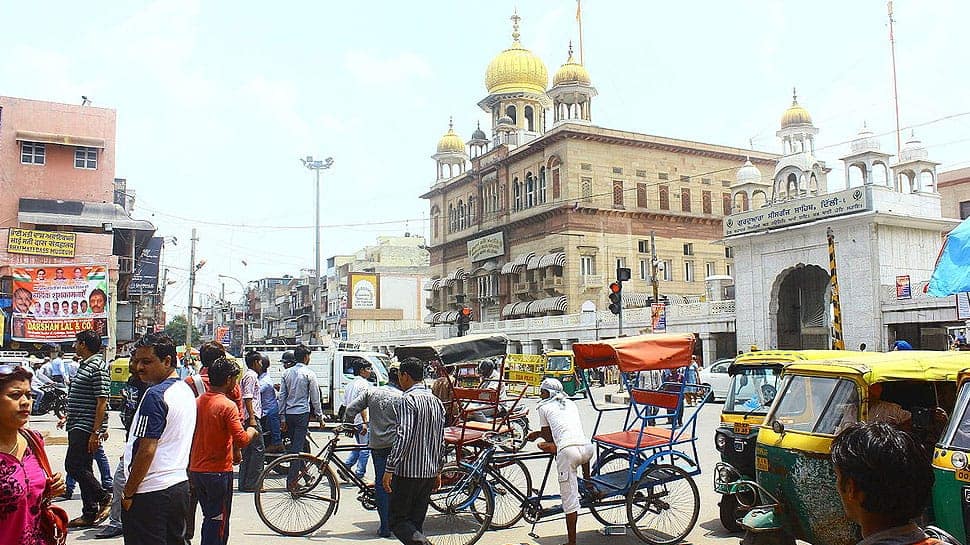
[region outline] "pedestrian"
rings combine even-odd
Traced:
[[[68,447],[65,459],[65,471],[76,480],[81,492],[82,502],[82,514],[69,522],[69,527],[78,528],[97,526],[107,518],[110,508],[111,495],[94,476],[92,465],[95,455],[101,448],[101,442],[107,431],[107,404],[110,391],[110,374],[99,352],[102,347],[102,337],[94,330],[83,330],[76,334],[75,350],[82,362],[68,392],[66,418],[59,421],[57,426],[66,428],[68,435]]]
[[[26,428],[31,410],[31,372],[27,368],[11,364],[0,364],[0,492],[0,543],[23,545],[54,545],[53,539],[43,533],[41,522],[44,504],[62,493],[65,486],[63,475],[59,473],[48,475],[41,460],[46,460],[43,440],[40,434]]]
[[[698,400],[700,391],[696,385],[700,384],[699,373],[699,362],[696,355],[692,355],[690,364],[685,368],[685,381],[686,385],[685,394],[685,400],[687,405],[693,406]]]
[[[229,540],[229,527],[233,489],[233,449],[247,448],[258,436],[258,428],[252,425],[255,419],[243,417],[247,428],[242,427],[237,407],[227,396],[239,380],[240,368],[233,362],[223,357],[209,364],[209,390],[196,400],[197,413],[189,466],[189,477],[202,509],[201,545],[226,545]]]
[[[348,423],[355,421],[356,417],[363,412],[369,413],[369,421],[364,424],[369,426],[368,434],[369,440],[368,444],[373,462],[375,476],[383,476],[386,469],[386,461],[398,432],[398,421],[397,414],[402,396],[399,379],[399,366],[393,363],[388,371],[388,384],[377,388],[367,388],[352,402],[347,406],[343,420]],[[375,486],[375,498],[380,521],[378,532],[379,537],[391,537],[389,518],[389,496],[382,486]]]
[[[539,429],[528,434],[527,441],[533,441],[539,438],[545,439],[538,447],[546,452],[555,453],[563,511],[565,515],[567,534],[567,545],[576,545],[576,529],[580,500],[577,470],[581,466],[584,478],[588,482],[590,474],[589,462],[594,453],[594,448],[585,435],[578,408],[574,402],[566,397],[560,381],[551,377],[543,380],[540,386],[540,401],[536,408],[539,418]]]
[[[50,368],[50,373],[53,380],[60,384],[67,384],[68,371],[67,366],[62,357],[62,354],[58,348],[54,348],[51,353]]]
[[[169,336],[152,334],[141,338],[138,343],[133,358],[135,369],[141,379],[151,385],[145,392],[136,412],[124,456],[126,482],[122,500],[122,520],[125,545],[185,545],[188,541],[185,524],[189,505],[189,488],[187,471],[196,419],[196,400],[190,387],[178,379],[177,370],[178,359],[175,342]]]
[[[890,351],[913,350],[912,345],[908,341],[904,340],[894,340],[890,345]]]
[[[310,349],[301,344],[293,352],[295,364],[286,370],[281,380],[279,402],[285,432],[289,434],[290,442],[289,453],[304,453],[310,418],[314,415],[322,415],[320,392],[316,376],[307,366],[310,360]],[[288,472],[288,485],[292,485],[298,477],[303,468],[302,463],[291,463]]]
[[[353,450],[345,462],[347,466],[352,468],[356,464],[355,472],[358,478],[364,479],[367,463],[371,453],[367,446],[369,442],[368,435],[368,423],[369,415],[366,406],[362,411],[358,411],[354,419],[355,433],[355,438],[358,448]],[[362,359],[358,359],[354,365],[355,378],[348,384],[345,390],[343,404],[345,409],[372,386],[368,380],[372,372],[372,364]]]
[[[257,351],[250,351],[245,356],[246,369],[241,380],[232,380],[233,383],[239,382],[243,404],[242,420],[246,426],[256,430],[257,434],[253,440],[249,441],[242,452],[242,458],[239,468],[238,489],[242,492],[254,492],[258,483],[258,479],[264,465],[264,445],[260,420],[262,413],[260,389],[258,374],[262,367],[262,357]]]
[[[98,470],[101,488],[110,494],[113,488],[113,480],[111,468],[105,452],[102,445],[93,454],[93,458]],[[75,489],[77,485],[76,479],[68,472],[66,480],[66,491],[55,501],[71,500]],[[108,434],[104,432],[101,436],[102,441],[108,439]]]
[[[404,390],[398,414],[399,425],[393,446],[388,456],[382,482],[384,490],[390,495],[389,520],[391,530],[398,539],[406,545],[431,543],[421,534],[432,491],[439,487],[444,453],[444,440],[445,410],[441,403],[424,384],[425,364],[416,358],[406,358],[400,364],[400,386]]]
[[[854,424],[837,435],[831,446],[831,457],[836,478],[836,486],[847,518],[859,525],[863,538],[859,545],[922,545],[938,544],[937,540],[931,539],[912,521],[920,518],[929,505],[934,478],[927,453],[910,434],[886,423]]]
[[[468,419],[481,422],[488,422],[506,415],[508,410],[503,402],[506,397],[505,384],[493,360],[487,359],[479,362],[478,371],[481,382],[478,388],[492,390],[496,392],[497,403],[477,403],[469,404],[466,410],[468,414]]]
[[[262,368],[259,375],[260,399],[260,404],[262,411],[261,423],[262,435],[265,446],[265,453],[277,453],[282,452],[282,441],[280,427],[279,407],[275,388],[271,378],[268,373],[271,364],[267,356],[261,355]]]
[[[95,539],[109,539],[123,535],[122,522],[122,508],[121,504],[124,493],[124,489],[126,482],[126,474],[124,466],[124,456],[122,452],[113,479],[111,509],[107,523],[103,529],[95,535]],[[135,370],[131,359],[129,359],[129,376],[123,394],[124,404],[121,410],[121,418],[125,433],[125,442],[129,441],[131,425],[136,411],[145,390],[150,386],[139,378],[138,374]]]

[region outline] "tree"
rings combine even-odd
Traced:
[[[187,324],[187,320],[185,315],[178,315],[171,319],[164,329],[164,334],[173,338],[177,345],[184,343]],[[201,337],[199,330],[194,325],[192,328],[192,343],[194,347],[199,344]]]

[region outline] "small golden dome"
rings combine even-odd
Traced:
[[[519,41],[518,22],[520,18],[514,14],[513,19],[513,42],[511,46],[493,58],[486,71],[484,82],[489,94],[520,91],[531,92],[541,94],[545,92],[548,81],[548,70],[540,58],[529,50],[522,47]]]
[[[812,118],[807,110],[797,103],[797,94],[793,91],[793,99],[792,106],[787,109],[781,118],[781,128],[784,129],[794,125],[803,124],[812,124]]]
[[[564,84],[574,84],[576,83],[588,85],[591,83],[590,75],[583,65],[575,61],[573,55],[572,46],[570,43],[568,59],[565,64],[563,64],[553,77],[553,86]]]
[[[461,153],[465,153],[465,145],[461,137],[454,132],[452,120],[449,120],[449,130],[442,136],[437,145],[437,153],[450,153],[454,152]]]

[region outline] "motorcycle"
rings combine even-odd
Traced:
[[[42,395],[40,401],[34,403],[31,412],[32,416],[41,416],[53,411],[56,416],[61,419],[66,417],[67,401],[67,386],[59,383],[46,384],[41,389]]]

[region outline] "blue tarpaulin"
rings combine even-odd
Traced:
[[[945,241],[929,284],[927,292],[930,296],[942,297],[970,291],[970,219],[967,219],[950,232]]]

